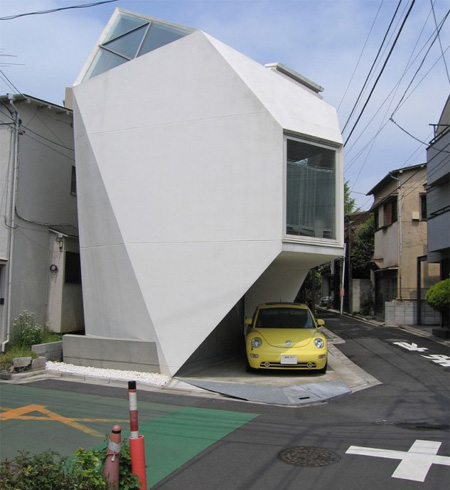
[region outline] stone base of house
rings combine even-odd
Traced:
[[[39,356],[44,358],[48,361],[61,361],[63,357],[63,341],[57,341],[55,342],[41,344],[37,344],[32,346],[32,351]]]
[[[128,370],[142,372],[151,372],[160,373],[160,366],[158,357],[156,344],[152,342],[124,339],[115,339],[93,336],[73,335],[67,334],[63,336],[63,361],[69,364],[108,369]]]
[[[417,316],[417,301],[393,301],[385,303],[385,325],[418,325]],[[440,314],[434,310],[426,303],[422,303],[421,320],[421,325],[440,325]]]

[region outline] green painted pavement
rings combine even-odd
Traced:
[[[140,434],[144,435],[147,467],[147,485],[151,487],[204,450],[257,416],[252,414],[214,410],[190,408],[182,408],[168,415],[143,424],[139,424]]]
[[[77,448],[105,447],[105,435],[110,433],[112,426],[116,424],[122,425],[122,438],[129,437],[129,408],[126,389],[124,389],[124,399],[113,398],[62,391],[57,391],[17,385],[0,384],[0,455],[2,460],[14,458],[19,449],[37,453],[50,448],[65,456],[72,456]],[[147,468],[147,486],[151,487],[204,450],[259,415],[254,414],[187,407],[139,401],[138,394],[139,433],[144,436]]]

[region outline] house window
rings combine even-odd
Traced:
[[[65,283],[81,284],[81,273],[80,254],[71,252],[65,252]]]
[[[71,193],[74,197],[75,196],[77,195],[76,178],[76,170],[75,166],[72,166],[71,179]]]
[[[395,200],[396,201],[391,201],[385,204],[384,207],[384,226],[388,226],[392,224],[397,221],[397,201]]]
[[[287,175],[286,198],[286,235],[306,236],[329,239],[336,239],[335,221],[336,199],[335,185],[336,173],[335,168],[336,154],[334,150],[287,138]]]
[[[374,219],[374,224],[375,230],[379,230],[380,229],[379,216],[379,208],[376,208],[373,213]]]
[[[421,214],[420,219],[424,221],[427,220],[427,203],[426,194],[420,194],[420,204]]]

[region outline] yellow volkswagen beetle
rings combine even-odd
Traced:
[[[246,326],[246,340],[247,370],[268,369],[313,370],[324,374],[327,369],[327,363],[328,351],[326,338],[317,328],[325,324],[323,320],[316,320],[307,306],[303,304],[285,303],[266,303],[258,306],[253,317],[245,320]]]

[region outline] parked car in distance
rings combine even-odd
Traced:
[[[320,306],[324,306],[327,307],[331,305],[331,297],[329,296],[322,296],[320,300]]]
[[[324,374],[327,369],[328,348],[326,339],[323,333],[319,331],[319,327],[325,324],[324,320],[316,320],[308,307],[304,304],[290,303],[266,303],[258,306],[252,318],[246,318],[246,366],[249,371],[262,369],[297,370],[316,371]]]

